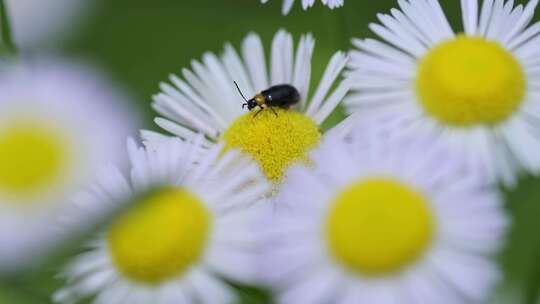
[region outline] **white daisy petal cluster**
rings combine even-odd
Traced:
[[[502,210],[498,192],[486,184],[482,177],[474,173],[464,176],[460,157],[456,158],[440,145],[413,144],[395,140],[383,141],[364,132],[357,132],[349,142],[328,140],[312,153],[313,168],[297,167],[291,170],[288,181],[276,199],[275,211],[268,213],[261,234],[265,236],[261,270],[266,279],[278,294],[279,303],[482,303],[499,277],[498,269],[492,258],[502,243],[507,220]]]
[[[390,14],[378,14],[380,24],[371,24],[370,28],[382,39],[354,39],[355,50],[351,52],[350,77],[355,93],[346,100],[349,111],[365,117],[378,118],[383,122],[378,127],[404,133],[415,133],[421,130],[430,130],[450,144],[455,151],[465,156],[470,167],[483,173],[491,180],[513,185],[519,172],[540,173],[540,154],[530,152],[540,149],[539,131],[540,105],[538,86],[540,80],[538,76],[539,24],[531,22],[538,1],[529,1],[524,5],[514,5],[514,1],[472,0],[461,0],[464,33],[456,34],[451,28],[438,1],[419,0],[415,1],[399,1],[399,9],[392,9]]]
[[[343,6],[344,4],[344,0],[321,0],[322,4],[326,5],[327,6],[331,9],[337,8]],[[284,0],[283,2],[282,9],[282,13],[285,15],[289,13],[294,3],[294,0]],[[302,0],[302,6],[304,10],[306,10],[311,7],[315,4],[315,0]],[[262,3],[266,3],[269,1],[267,0],[261,0]]]
[[[134,129],[136,120],[130,116],[136,116],[120,102],[127,100],[124,95],[103,81],[102,75],[82,65],[52,61],[43,61],[30,64],[4,66],[0,72],[0,272],[15,270],[31,262],[44,251],[57,245],[59,235],[51,227],[56,215],[69,205],[69,197],[86,187],[103,165],[110,163],[120,163],[125,154],[120,152],[121,143]]]
[[[55,294],[55,301],[59,303],[76,303],[81,299],[95,297],[95,303],[206,303],[211,304],[232,303],[236,296],[223,278],[236,282],[250,283],[255,279],[254,268],[256,256],[255,237],[252,227],[253,206],[260,202],[269,185],[255,163],[233,151],[223,154],[221,145],[208,150],[202,148],[202,137],[188,143],[174,138],[144,143],[144,147],[137,147],[133,141],[129,142],[130,174],[126,176],[114,168],[101,179],[93,190],[81,196],[77,204],[80,209],[79,217],[101,208],[95,204],[119,206],[128,202],[135,205],[113,220],[101,236],[90,244],[89,248],[72,262],[62,274],[69,284]],[[73,222],[79,218],[74,214]]]
[[[311,79],[311,62],[315,44],[313,37],[309,34],[301,36],[295,51],[292,35],[281,29],[275,35],[271,46],[270,67],[266,65],[267,60],[260,37],[255,34],[249,34],[242,43],[241,56],[230,44],[226,44],[224,53],[219,57],[212,53],[205,53],[201,62],[196,60],[192,61],[192,70],[182,69],[182,77],[170,75],[170,83],[160,83],[162,92],[154,96],[153,108],[164,117],[154,120],[160,127],[181,138],[188,139],[192,137],[198,132],[205,134],[210,140],[207,145],[223,139],[228,146],[241,149],[251,154],[259,163],[269,179],[276,181],[281,179],[285,169],[294,161],[304,157],[308,149],[314,146],[318,141],[320,136],[319,127],[340,103],[350,87],[347,82],[338,80],[348,58],[341,52],[336,52],[331,59],[314,93],[310,94],[309,90]],[[296,111],[262,111],[257,119],[252,119],[252,114],[246,112],[242,105],[243,100],[234,83],[236,81],[244,96],[249,98],[274,85],[289,84],[296,88],[300,96],[300,101],[291,108]],[[297,138],[304,138],[300,142]]]
[[[162,92],[154,96],[153,108],[167,119],[156,118],[156,123],[166,130],[182,138],[188,138],[194,134],[190,130],[202,131],[211,138],[216,139],[240,116],[246,113],[242,108],[242,99],[234,85],[235,80],[246,97],[251,96],[273,85],[290,84],[297,88],[302,98],[295,108],[303,112],[319,124],[325,120],[347,92],[347,85],[342,82],[336,90],[329,94],[331,88],[337,80],[347,61],[345,54],[339,51],[332,57],[320,82],[313,96],[308,100],[311,77],[311,63],[315,42],[311,34],[301,36],[295,53],[292,35],[281,29],[275,34],[271,47],[270,66],[265,65],[267,61],[261,39],[257,34],[251,33],[243,41],[241,50],[242,58],[230,44],[226,44],[221,58],[212,53],[205,53],[201,62],[196,60],[192,61],[192,70],[182,69],[182,78],[175,75],[170,76],[171,85],[167,83],[161,83]]]

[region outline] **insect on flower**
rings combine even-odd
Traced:
[[[285,84],[276,85],[269,88],[257,94],[252,98],[248,100],[245,98],[237,83],[234,82],[240,94],[245,101],[241,108],[247,107],[250,111],[258,106],[260,110],[252,117],[256,117],[264,108],[268,108],[272,110],[277,117],[277,113],[272,107],[278,107],[284,109],[289,109],[293,105],[299,102],[300,98],[300,95],[297,89],[291,85]]]

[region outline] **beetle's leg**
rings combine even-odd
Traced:
[[[254,118],[265,109],[261,107],[260,110],[255,113],[253,117]]]
[[[272,110],[272,111],[276,116],[277,118],[278,115],[276,111],[275,111],[273,107],[267,107]]]

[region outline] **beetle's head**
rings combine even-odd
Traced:
[[[248,107],[246,108],[251,111],[253,109],[258,106],[258,104],[255,99],[251,99],[249,100],[245,103],[242,106],[242,108]]]

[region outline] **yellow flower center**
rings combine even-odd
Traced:
[[[495,125],[508,119],[521,105],[525,97],[526,85],[525,73],[521,65],[513,55],[496,42],[492,42],[479,37],[469,37],[462,35],[455,39],[442,43],[431,50],[419,63],[416,85],[417,94],[425,111],[430,115],[445,124],[464,127],[474,125]]]
[[[307,161],[307,152],[319,142],[321,134],[313,120],[302,114],[292,110],[275,109],[277,116],[269,109],[265,109],[254,118],[254,113],[247,113],[234,121],[222,136],[226,144],[226,149],[237,148],[252,155],[268,178],[275,182],[279,182],[282,178],[287,168],[296,161]]]
[[[370,179],[352,184],[337,195],[331,207],[326,220],[326,229],[327,241],[331,254],[347,269],[352,272],[364,275],[383,275],[398,271],[416,261],[425,251],[433,239],[434,233],[434,219],[425,197],[411,187],[391,179],[379,178],[381,179]]]
[[[184,189],[175,189],[171,188],[158,191],[145,198],[134,207],[114,222],[108,233],[108,242],[112,259],[118,270],[131,280],[148,284],[157,284],[171,278],[179,276],[199,260],[203,253],[209,236],[211,223],[211,215],[198,197]]]
[[[71,155],[68,142],[60,131],[49,125],[37,122],[20,120],[7,124],[0,132],[0,193],[5,196],[21,199],[34,197],[58,182],[69,163]]]

